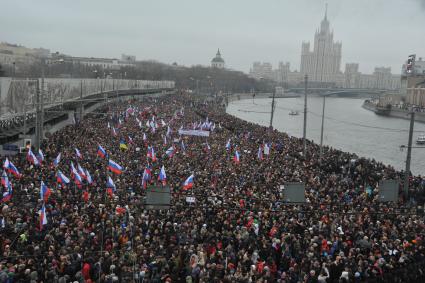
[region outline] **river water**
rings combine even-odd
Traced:
[[[404,170],[407,150],[400,150],[400,146],[408,143],[409,120],[380,116],[368,110],[362,108],[363,99],[326,97],[326,101],[323,144],[342,150],[355,153],[362,157],[373,158],[385,164],[389,164],[400,170]],[[273,124],[274,128],[293,136],[302,137],[303,133],[303,117],[304,97],[298,98],[286,98],[276,99],[276,107]],[[265,126],[269,125],[270,119],[271,99],[248,99],[230,102],[227,108],[227,113],[248,121]],[[307,138],[320,144],[321,118],[323,97],[308,97]],[[425,149],[413,148],[412,155],[411,170],[416,175],[425,175]],[[415,122],[413,139],[414,145],[417,137],[425,132],[425,124]],[[295,110],[300,113],[296,116],[288,115],[291,110]]]

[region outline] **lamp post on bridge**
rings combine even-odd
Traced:
[[[41,88],[40,85],[39,80],[37,80],[36,103],[36,115],[35,144],[36,150],[40,149],[41,144],[44,134],[43,135],[44,121],[44,103],[45,89],[44,85],[45,77],[45,67],[51,64],[63,63],[64,61],[63,59],[55,60],[48,63],[45,58],[41,58]]]

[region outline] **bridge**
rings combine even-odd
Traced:
[[[388,92],[388,90],[380,89],[373,89],[351,88],[308,88],[308,92],[320,95],[335,96],[347,97],[367,95],[379,95]],[[301,93],[303,94],[305,90],[304,88],[290,88],[287,92]]]
[[[122,97],[137,96],[174,91],[174,82],[170,81],[150,81],[99,79],[47,79],[43,82],[41,79],[29,80],[16,80],[9,78],[0,78],[0,108],[1,112],[0,127],[0,144],[8,143],[18,141],[24,135],[34,135],[38,118],[45,129],[73,117],[78,119],[109,101]],[[36,95],[41,92],[43,95]]]

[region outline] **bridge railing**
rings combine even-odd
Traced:
[[[15,114],[34,111],[36,107],[36,99],[37,89],[40,89],[40,101],[47,105],[58,105],[62,104],[66,101],[83,97],[89,97],[96,94],[114,91],[155,89],[170,88],[174,88],[174,81],[129,80],[111,79],[95,79],[47,78],[43,80],[39,78],[35,79],[17,79],[6,77],[0,79],[0,119],[11,117]]]
[[[105,102],[119,97],[131,95],[134,96],[173,90],[173,88],[149,88],[147,89],[129,89],[113,90],[96,93],[87,94],[81,99],[80,97],[67,100],[60,103],[46,103],[44,106],[44,116],[43,120],[47,123],[51,120],[57,119],[62,116],[66,115],[67,116],[69,112],[75,111],[82,105],[83,107],[93,105],[91,104]],[[18,134],[23,131],[30,132],[35,125],[36,117],[36,112],[35,108],[31,108],[31,110],[20,113],[10,113],[2,116],[0,120],[0,139],[4,136],[12,136]]]

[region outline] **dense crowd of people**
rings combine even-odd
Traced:
[[[385,179],[402,180],[402,173],[379,162],[325,147],[323,159],[319,160],[319,145],[307,142],[307,155],[303,156],[303,140],[227,115],[220,103],[208,103],[184,93],[159,97],[113,102],[103,109],[106,115],[87,115],[83,121],[66,127],[52,135],[41,147],[44,157],[39,166],[24,154],[8,158],[21,173],[19,178],[4,168],[13,189],[12,197],[2,202],[0,216],[0,282],[285,282],[425,282],[424,216],[419,208],[424,205],[425,181],[420,175],[410,177],[410,199],[400,199],[399,203],[379,202],[379,181]],[[171,208],[163,210],[148,210],[145,203],[146,187],[164,185],[158,178],[163,165],[166,173],[166,186],[171,187]],[[305,184],[306,204],[291,205],[283,202],[285,190],[281,185],[288,182],[301,182]],[[179,135],[179,129],[209,130],[210,137]],[[71,163],[91,176],[92,182],[82,173],[82,184],[77,184],[75,173],[71,174]],[[109,158],[123,167],[121,175],[108,170]],[[57,182],[59,171],[71,179],[69,184]],[[52,193],[46,197],[40,195],[42,181]],[[183,183],[193,174],[193,188],[184,188]],[[99,144],[106,152],[105,158],[98,154]],[[60,152],[61,158],[58,164],[52,164]],[[109,178],[114,182],[115,190],[111,190]]]

